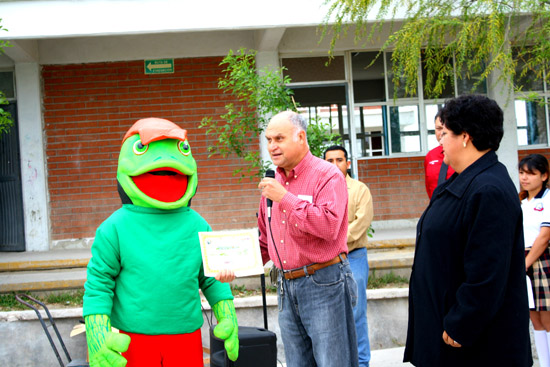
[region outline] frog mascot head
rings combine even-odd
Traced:
[[[137,121],[128,131],[124,137],[118,163],[117,178],[119,186],[119,192],[124,203],[131,203],[138,206],[151,207],[162,209],[173,209],[188,206],[197,189],[197,165],[192,155],[191,150],[187,137],[187,131],[168,120],[157,118],[145,118]]]

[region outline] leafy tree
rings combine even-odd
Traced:
[[[267,125],[269,116],[288,109],[292,108],[292,91],[285,88],[285,83],[289,82],[288,78],[282,79],[280,71],[276,70],[263,69],[261,73],[256,72],[255,58],[256,52],[241,48],[235,55],[231,49],[220,65],[225,65],[224,77],[220,79],[218,85],[219,89],[237,99],[238,105],[230,103],[225,106],[225,113],[220,116],[220,120],[214,120],[210,117],[204,118],[201,123],[200,127],[207,127],[207,134],[217,134],[217,144],[208,148],[210,155],[219,154],[225,157],[233,153],[248,162],[247,174],[261,176],[269,166],[269,162],[262,161],[259,149],[254,144]],[[234,173],[242,173],[240,169]]]
[[[308,124],[307,131],[307,135],[308,143],[310,150],[313,155],[317,157],[322,158],[325,150],[330,146],[336,144],[341,144],[341,138],[339,134],[329,132],[330,127],[330,123],[322,121],[319,117],[315,117],[310,120]]]
[[[476,74],[481,75],[474,88],[497,69],[501,71],[500,80],[507,83],[529,76],[550,82],[550,0],[342,0],[325,0],[329,7],[321,28],[322,32],[321,39],[330,36],[330,56],[339,39],[353,31],[355,41],[364,43],[374,40],[385,25],[390,28],[389,36],[383,45],[381,51],[392,50],[392,61],[394,69],[393,83],[404,88],[406,95],[415,95],[418,81],[417,69],[422,54],[426,74],[425,91],[430,98],[440,96],[445,85],[453,82],[453,63],[449,62],[453,57],[458,78],[470,78]],[[516,84],[516,89],[520,91],[523,87],[521,82]],[[397,19],[403,20],[398,26]]]
[[[0,107],[0,137],[5,133],[7,133],[10,129],[13,124],[13,121],[10,113]],[[2,91],[0,91],[0,106],[9,104],[9,102]],[[0,52],[3,52],[4,47],[11,47],[8,41],[0,40]],[[1,24],[0,26],[0,30],[7,31]],[[0,22],[2,20],[0,17]]]
[[[245,171],[238,169],[233,174],[249,175],[251,178],[263,176],[272,162],[262,160],[257,143],[259,137],[267,125],[271,116],[286,110],[296,110],[296,105],[292,99],[293,91],[284,85],[290,83],[290,77],[282,77],[283,68],[273,70],[265,68],[258,73],[256,68],[255,59],[256,51],[242,48],[235,54],[231,49],[228,54],[222,61],[220,65],[225,66],[224,75],[218,82],[218,88],[238,101],[237,103],[228,103],[225,107],[225,113],[215,120],[211,117],[205,117],[199,126],[207,128],[207,134],[217,135],[216,144],[208,148],[210,155],[219,154],[225,157],[231,154],[235,154],[246,161],[248,165]],[[322,143],[336,140],[336,135],[328,133],[327,126],[319,121],[313,121],[308,126],[308,140],[311,150],[315,152],[323,148]]]

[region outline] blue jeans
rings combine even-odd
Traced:
[[[349,253],[348,257],[355,281],[356,281],[358,289],[358,300],[356,305],[353,310],[357,335],[359,359],[359,367],[368,367],[371,355],[368,331],[367,314],[367,300],[366,291],[368,280],[369,268],[366,248],[359,248]]]
[[[291,280],[286,280],[279,275],[278,287],[279,323],[288,367],[358,367],[357,344],[355,326],[353,315],[353,309],[357,299],[357,287],[347,259],[341,263],[335,264],[319,270],[314,274]]]

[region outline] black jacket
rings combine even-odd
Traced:
[[[520,367],[532,365],[523,235],[521,207],[517,192],[504,166],[499,162],[495,153],[490,151],[467,168],[459,175],[455,173],[448,181],[436,188],[433,197],[418,223],[415,255],[409,290],[409,316],[407,340],[404,360],[418,366],[500,366]],[[443,342],[442,335],[444,330],[456,341],[461,344],[463,348],[453,348]]]

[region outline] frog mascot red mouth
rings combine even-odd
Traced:
[[[154,169],[150,171],[132,178],[134,183],[141,192],[150,197],[156,200],[164,202],[174,202],[183,197],[187,190],[188,182],[188,177],[181,172],[171,167],[161,167],[163,168]]]
[[[83,313],[85,318],[90,367],[132,366],[162,367],[167,365],[163,358],[169,356],[172,366],[203,367],[203,355],[200,329],[203,323],[200,290],[211,306],[218,321],[214,334],[224,340],[228,358],[237,360],[239,347],[237,320],[230,286],[204,275],[203,265],[198,232],[212,231],[209,223],[189,206],[197,187],[197,165],[192,154],[186,131],[170,121],[156,118],[138,120],[124,136],[118,162],[117,177],[119,193],[124,204],[98,227],[92,247],[85,286]],[[120,334],[111,332],[111,325],[120,330]]]

